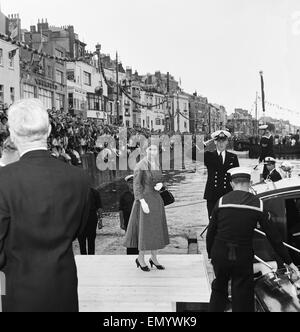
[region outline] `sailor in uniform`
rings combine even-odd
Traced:
[[[258,223],[265,232],[274,249],[282,259],[285,264],[299,276],[299,272],[296,266],[293,264],[288,252],[281,241],[279,233],[272,222],[270,214],[264,211],[263,202],[258,198],[250,193],[251,169],[243,168],[235,168],[230,171],[233,191],[220,199],[213,212],[208,231],[207,238],[207,247],[208,255],[212,262],[214,269],[216,278],[212,285],[212,292],[209,311],[214,312],[224,312],[228,302],[228,285],[230,280],[232,283],[232,304],[233,312],[254,312],[255,307],[254,296],[254,287],[253,266],[254,258],[253,241],[254,231]]]
[[[231,134],[228,131],[222,130],[216,132],[212,134],[212,141],[214,141],[217,149],[213,152],[206,151],[204,157],[204,161],[208,171],[208,178],[205,191],[204,198],[207,202],[208,215],[211,217],[214,208],[218,200],[223,196],[233,190],[230,183],[230,177],[228,171],[233,168],[239,167],[239,163],[238,158],[235,154],[230,153],[226,151]]]
[[[276,169],[276,161],[274,158],[270,157],[266,157],[265,160],[265,165],[267,169],[268,173],[264,176],[264,180],[268,182],[274,182],[274,183],[279,181],[282,180],[282,176],[280,174]]]
[[[261,152],[259,160],[259,163],[263,163],[266,157],[270,157],[275,158],[274,149],[274,140],[272,135],[269,129],[269,126],[267,125],[263,125],[259,127],[260,130],[264,130],[264,133],[262,137],[260,142]],[[268,174],[267,167],[265,166],[263,172],[263,176],[265,180],[266,175]]]

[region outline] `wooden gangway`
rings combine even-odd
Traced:
[[[165,255],[160,257],[160,262],[166,267],[166,271],[160,271],[153,269],[150,273],[146,273],[136,268],[134,256],[77,256],[76,260],[78,271],[80,312],[175,312],[178,303],[208,303],[210,296],[210,286],[204,259],[202,255]]]

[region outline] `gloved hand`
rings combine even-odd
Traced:
[[[140,201],[142,209],[145,214],[149,214],[150,212],[149,206],[145,200],[144,199],[140,200]]]
[[[163,183],[157,183],[155,187],[154,188],[155,190],[159,192],[163,187]]]

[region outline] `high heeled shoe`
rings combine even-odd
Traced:
[[[154,265],[158,270],[165,270],[165,267],[161,265],[156,265],[153,261],[151,258],[150,261],[149,261],[152,269]]]
[[[150,270],[148,266],[143,267],[140,263],[138,259],[136,259],[136,264],[138,269],[139,268],[144,272],[150,272]]]

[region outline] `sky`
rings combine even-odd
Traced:
[[[49,1],[33,0],[0,0],[1,10],[6,14],[19,13],[22,20],[22,29],[38,23],[38,19],[47,18],[49,23],[56,26],[73,25],[80,38],[88,44],[88,50],[93,50],[98,42],[102,45],[102,51],[114,57],[117,50],[124,67],[130,66],[141,74],[152,73],[156,71],[169,72],[178,80],[181,78],[183,90],[190,93],[196,92],[208,98],[210,102],[224,105],[230,115],[236,107],[254,111],[256,92],[260,94],[260,70],[264,72],[266,100],[273,105],[282,107],[267,105],[267,115],[288,119],[295,125],[300,125],[300,0],[147,0],[53,0]],[[261,115],[261,104],[258,111]]]

